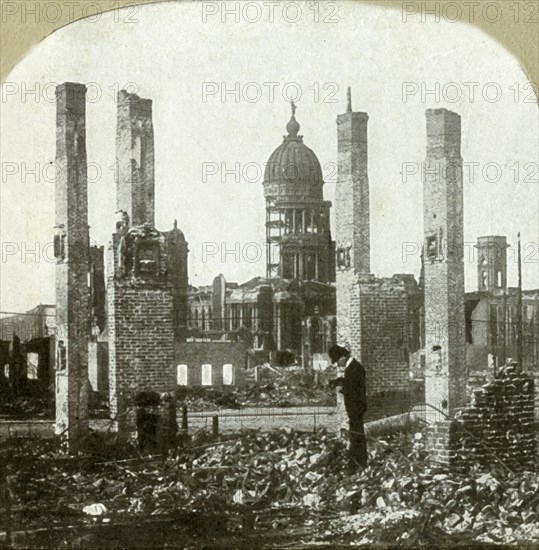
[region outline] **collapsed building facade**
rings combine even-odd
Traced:
[[[8,394],[17,395],[28,393],[29,385],[36,385],[41,393],[54,386],[55,348],[56,318],[54,305],[46,305],[40,304],[31,310],[21,314],[7,316],[0,319],[0,394]]]

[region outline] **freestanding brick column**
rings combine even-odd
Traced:
[[[464,405],[466,376],[465,365],[464,267],[463,260],[463,197],[461,145],[461,116],[445,109],[430,109],[426,111],[427,127],[427,152],[424,182],[425,290],[426,367],[425,378],[426,403],[433,406],[451,416]],[[445,416],[441,414],[429,414],[429,418],[440,419]]]
[[[352,111],[349,88],[347,113],[337,116],[338,142],[338,180],[336,188],[336,274],[337,296],[337,341],[344,345],[350,345],[350,289],[358,273],[368,274],[370,270],[370,230],[368,164],[368,136],[367,129],[368,117],[366,113]]]
[[[186,323],[186,308],[182,308],[187,286],[187,243],[175,224],[173,231],[161,233],[154,226],[154,152],[151,101],[121,91],[118,97],[117,146],[118,178],[117,185],[117,205],[124,213],[113,234],[108,257],[108,319],[110,407],[121,435],[128,435],[136,430],[135,408],[139,394],[147,392],[174,392],[176,385],[176,370],[174,362],[174,345]]]
[[[121,90],[118,95],[117,118],[116,151],[117,167],[116,171],[117,209],[127,212],[132,226],[148,223],[154,226],[154,205],[155,197],[154,174],[154,135],[152,119],[152,101]]]
[[[56,354],[56,434],[66,433],[69,450],[76,450],[88,429],[88,388],[89,294],[87,279],[89,268],[89,244],[85,115],[85,100],[86,88],[83,84],[65,83],[56,88],[57,114],[56,159],[58,170],[56,185],[56,234],[55,238],[56,274],[56,321],[57,325]]]

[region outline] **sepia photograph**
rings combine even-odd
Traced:
[[[0,548],[174,549],[457,548],[536,548],[539,544],[539,0],[415,1],[385,0],[254,1],[156,0],[1,0],[0,210]]]

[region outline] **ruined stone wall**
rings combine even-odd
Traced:
[[[228,364],[232,364],[234,369],[234,385],[242,384],[243,378],[243,373],[247,366],[247,347],[244,343],[219,341],[209,342],[188,341],[176,346],[175,361],[176,365],[182,364],[187,365],[188,369],[187,385],[189,386],[202,384],[202,380],[201,369],[203,364],[208,364],[212,365],[212,373],[211,386],[223,385],[223,365]]]
[[[400,281],[393,279],[378,279],[371,275],[357,275],[357,281],[352,285],[351,294],[350,321],[351,333],[351,347],[352,355],[359,359],[366,371],[369,419],[407,411],[410,393],[410,382],[408,348],[409,321],[408,296],[405,285]]]
[[[471,404],[463,409],[462,414],[454,420],[438,421],[427,427],[428,447],[433,462],[440,465],[463,467],[477,462],[485,466],[502,462],[513,469],[523,468],[532,464],[537,454],[537,446],[534,419],[534,381],[531,376],[509,370],[493,381],[474,391],[474,396]]]
[[[170,289],[157,286],[131,286],[117,281],[109,285],[108,299],[109,311],[109,349],[110,401],[112,414],[122,414],[132,407],[135,395],[142,391],[153,391],[162,392],[174,390],[176,383],[174,364],[174,338],[172,314],[172,293]],[[119,419],[119,430],[129,430],[133,419],[129,411],[124,419]]]

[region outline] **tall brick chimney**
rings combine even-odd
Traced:
[[[127,92],[123,90],[118,93],[116,151],[117,168],[116,172],[117,210],[123,210],[129,215],[131,227],[148,223],[153,227],[155,223],[155,193],[154,170],[154,135],[152,119],[152,101]]]
[[[56,160],[60,170],[56,183],[56,227],[55,244],[56,268],[56,321],[57,325],[56,350],[56,432],[66,434],[70,450],[75,449],[88,428],[88,388],[89,294],[87,278],[89,269],[89,243],[85,114],[85,102],[86,86],[75,83],[64,83],[56,88],[57,112]]]
[[[426,402],[451,416],[464,405],[466,376],[465,361],[465,341],[463,235],[463,194],[461,145],[461,120],[459,115],[445,109],[430,109],[426,111],[427,133],[427,151],[423,193],[424,197],[424,228],[426,364],[425,382]],[[435,419],[444,418],[442,414],[433,415]]]
[[[336,187],[336,273],[337,295],[337,340],[345,345],[350,343],[349,325],[350,315],[350,290],[357,274],[370,272],[370,220],[368,166],[368,113],[352,112],[351,92],[349,87],[347,112],[337,117],[338,142],[338,181]]]

